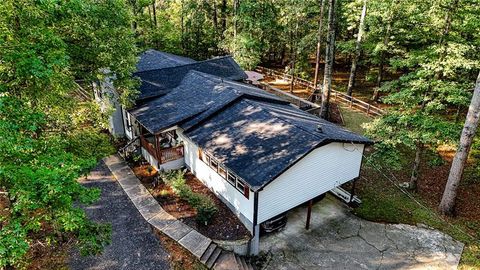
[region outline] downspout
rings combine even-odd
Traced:
[[[252,239],[250,240],[249,251],[248,253],[251,255],[257,255],[259,251],[259,240],[260,234],[259,236],[260,231],[257,222],[258,224],[258,191],[254,191],[254,205],[253,222]]]

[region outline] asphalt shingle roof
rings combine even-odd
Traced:
[[[185,76],[191,70],[213,75],[226,79],[233,80],[241,80],[246,78],[247,76],[234,60],[233,60],[231,56],[224,56],[203,61],[186,64],[179,66],[168,67],[159,69],[136,72],[135,75],[141,79],[142,83],[140,87],[140,94],[137,100],[141,100],[162,95],[179,85]]]
[[[333,141],[371,144],[369,140],[364,137],[345,130],[329,122],[302,111],[290,105],[260,101],[243,98],[201,124],[183,133],[200,147],[204,149],[243,179],[255,190],[260,188],[274,179],[287,168],[315,148]]]
[[[152,52],[151,59],[160,58],[164,63],[147,65],[164,68],[137,72],[136,74],[142,81],[140,100],[137,106],[129,110],[139,123],[153,134],[174,126],[179,126],[184,130],[184,134],[200,147],[204,149],[247,182],[252,189],[257,190],[272,181],[281,173],[314,149],[330,142],[339,142],[371,144],[370,140],[310,114],[295,107],[283,99],[252,86],[234,81],[244,79],[246,75],[231,57],[222,57],[205,61],[188,63],[191,59]],[[150,63],[145,60],[143,64]]]
[[[196,62],[195,60],[185,57],[179,56],[172,54],[151,49],[142,53],[137,64],[137,72],[140,72],[150,70],[160,69],[179,66]]]
[[[198,123],[236,99],[244,95],[261,99],[268,99],[279,102],[287,103],[276,96],[247,85],[240,87],[235,82],[224,80],[215,76],[195,71],[190,71],[176,88],[170,90],[164,95],[145,102],[129,110],[129,111],[146,129],[153,133],[157,133],[164,129],[176,125],[183,124],[184,129],[190,127]]]

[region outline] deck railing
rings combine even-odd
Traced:
[[[160,152],[160,158],[159,162],[162,164],[167,162],[170,161],[176,160],[182,158],[184,155],[184,151],[183,145],[179,145],[174,147],[162,149],[158,152]]]
[[[140,136],[140,138],[141,146],[151,155],[161,164],[182,158],[184,156],[183,145],[180,145],[172,147],[160,149],[157,151],[153,144],[148,141],[144,136]]]
[[[343,93],[332,89],[331,94],[335,101],[346,105],[353,109],[355,109],[365,113],[368,115],[379,116],[386,114],[384,110],[354,97],[351,97]],[[275,70],[259,66],[256,69],[256,71],[261,73],[267,75],[286,80],[292,80],[292,75],[288,74]],[[300,78],[295,77],[294,84],[300,85],[313,90],[313,83],[307,80]]]
[[[141,146],[151,155],[156,159],[158,160],[158,159],[157,155],[156,150],[152,143],[149,142],[144,136],[140,136],[140,138]]]

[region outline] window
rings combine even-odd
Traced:
[[[127,130],[130,131],[132,130],[132,126],[130,116],[131,115],[127,112],[125,112],[125,117]]]
[[[205,160],[204,160],[207,165],[210,165],[210,156],[206,155],[205,156]]]
[[[212,158],[210,158],[210,166],[213,170],[217,172],[218,168],[218,162]]]
[[[241,181],[237,179],[237,181],[236,185],[237,189],[241,191],[242,192],[243,192],[245,188],[245,184]]]
[[[249,188],[244,182],[237,178],[236,187],[248,200],[249,197]]]
[[[226,169],[223,165],[219,165],[218,170],[219,175],[223,177],[225,180],[227,177],[227,173]]]
[[[227,180],[228,182],[234,186],[235,186],[236,180],[236,176],[230,172],[228,172],[227,177],[228,175]]]
[[[240,180],[240,178],[230,171],[222,164],[209,155],[204,152],[199,148],[198,155],[199,159],[206,163],[206,164],[216,172],[230,184],[234,187],[248,199],[249,197],[249,193],[250,189],[249,188],[244,181]]]

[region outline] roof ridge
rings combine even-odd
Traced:
[[[232,58],[231,54],[226,56],[222,56],[209,59],[200,61],[192,62],[194,63],[189,63],[177,66],[162,68],[148,70],[142,71],[134,72],[135,75],[138,74],[154,71],[164,70],[180,68],[187,66],[189,66],[201,64],[207,62],[215,61],[221,59],[228,58]]]

